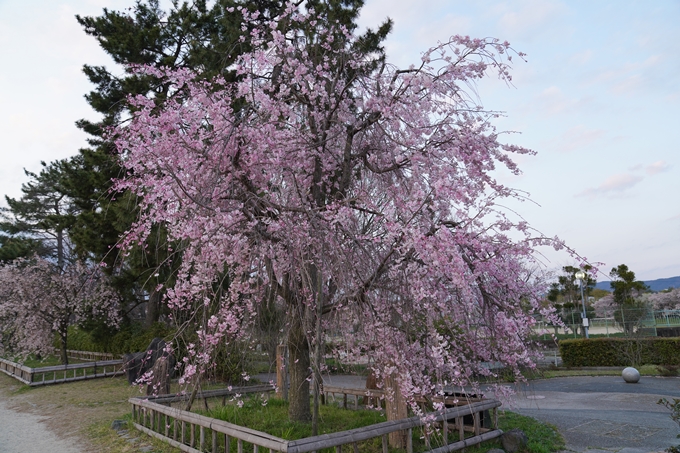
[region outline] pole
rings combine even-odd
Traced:
[[[586,339],[590,338],[589,337],[589,330],[588,321],[585,303],[583,285],[584,284],[583,279],[579,279],[580,283],[580,285],[582,304],[583,311],[582,318],[583,326],[585,334]]]

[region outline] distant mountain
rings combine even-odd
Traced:
[[[659,291],[673,287],[676,288],[680,287],[680,275],[675,277],[665,278],[653,280],[645,281],[643,282],[653,291]],[[611,291],[610,281],[605,281],[596,283],[596,288],[601,289],[608,291]]]

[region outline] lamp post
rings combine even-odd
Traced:
[[[584,290],[583,288],[586,277],[586,273],[582,271],[577,271],[575,277],[580,283],[580,287],[582,303],[582,318],[583,326],[586,338],[589,338],[589,333],[588,331],[589,323],[586,310],[584,295]]]

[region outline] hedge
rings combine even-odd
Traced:
[[[653,365],[680,365],[680,338],[645,337],[647,338],[605,338],[561,340],[559,344],[560,354],[564,365],[568,367],[607,366],[635,366],[648,364]]]
[[[91,331],[87,331],[76,326],[69,327],[67,341],[68,349],[84,351],[113,353],[117,355],[134,352],[144,351],[155,337],[159,337],[167,340],[172,336],[173,330],[159,322],[150,327],[145,329],[140,325],[128,325],[116,332],[97,334]]]

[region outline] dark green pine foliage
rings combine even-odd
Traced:
[[[148,325],[158,318],[161,295],[154,292],[159,282],[168,283],[181,255],[181,244],[174,244],[175,257],[168,256],[163,225],[157,225],[147,244],[124,258],[117,247],[121,236],[131,225],[137,214],[137,203],[130,195],[112,192],[112,181],[123,176],[113,144],[106,137],[107,129],[121,123],[129,114],[128,95],[152,94],[160,104],[168,95],[168,85],[155,77],[134,75],[128,67],[117,74],[105,67],[85,65],[83,71],[96,88],[85,97],[92,108],[102,116],[99,121],[79,120],[76,125],[90,135],[89,148],[82,149],[64,170],[66,192],[77,210],[70,232],[77,255],[101,260],[106,263],[118,288],[127,293],[132,307],[141,301],[140,294],[151,294],[147,320]],[[247,1],[219,0],[212,2],[197,0],[190,3],[175,0],[170,11],[161,10],[158,0],[138,0],[135,6],[126,11],[103,10],[103,15],[96,17],[75,17],[87,33],[97,39],[103,49],[119,64],[192,69],[208,80],[219,74],[229,82],[234,76],[230,68],[237,56],[248,49],[248,41],[241,42],[240,36],[249,36],[249,30],[241,30],[242,15],[236,10],[228,11],[240,5],[251,11],[258,11],[262,20],[278,15],[286,2],[265,0]],[[325,13],[329,19],[343,24],[351,30],[356,29],[356,20],[364,0],[310,0],[305,5]],[[377,31],[367,30],[356,45],[360,51],[377,56],[374,65],[381,64],[383,52],[381,43],[392,27],[388,20]],[[312,43],[314,39],[314,29],[305,31]]]
[[[636,296],[640,293],[649,290],[643,281],[637,281],[636,278],[635,273],[628,268],[626,264],[622,264],[612,269],[610,275],[613,279],[610,283],[613,293],[614,301],[619,305],[632,304]]]
[[[570,326],[571,330],[578,331],[580,328],[584,336],[586,334],[581,325],[582,303],[579,282],[575,277],[576,273],[582,270],[586,272],[586,280],[584,286],[584,297],[587,302],[590,292],[594,289],[597,282],[591,276],[589,272],[593,267],[589,265],[585,265],[583,269],[579,267],[569,266],[562,267],[563,275],[558,276],[558,281],[551,284],[547,297],[553,304],[557,311],[558,315],[564,324]],[[588,318],[594,318],[594,309],[586,304],[586,313]]]
[[[618,309],[614,310],[614,317],[617,323],[624,329],[624,333],[630,337],[643,332],[640,328],[645,318],[647,317],[649,309],[646,303],[638,297],[642,293],[649,290],[649,287],[642,281],[637,280],[634,272],[629,269],[627,265],[621,264],[611,270],[610,276],[613,278],[610,283],[613,293],[614,302],[618,305]]]
[[[168,96],[168,86],[154,77],[134,75],[126,65],[147,65],[171,68],[191,68],[207,78],[220,74],[228,79],[233,77],[228,69],[246,44],[239,43],[241,16],[226,9],[237,5],[231,1],[219,1],[208,8],[207,1],[195,1],[190,4],[174,2],[170,12],[162,11],[157,0],[140,1],[129,11],[112,11],[105,9],[100,17],[76,17],[87,33],[97,39],[101,46],[116,62],[126,67],[119,76],[105,67],[84,65],[84,72],[96,88],[85,97],[94,110],[102,115],[99,121],[80,120],[77,125],[90,135],[89,148],[80,150],[80,154],[71,160],[65,172],[65,187],[78,211],[70,232],[77,255],[91,257],[106,263],[119,290],[126,295],[131,309],[148,295],[147,325],[157,320],[160,312],[162,294],[156,291],[158,283],[168,283],[179,260],[168,255],[163,225],[156,225],[148,243],[123,258],[118,247],[120,238],[137,217],[137,202],[130,194],[112,192],[113,180],[122,176],[114,146],[106,137],[106,129],[118,125],[129,113],[128,96],[152,93],[160,104]],[[279,2],[258,1],[247,3],[249,9],[256,8],[268,16],[281,7]],[[175,244],[174,250],[181,251],[181,244]]]
[[[35,254],[54,260],[61,269],[70,257],[70,246],[68,232],[73,223],[74,208],[63,186],[63,170],[68,165],[65,159],[48,164],[41,162],[43,169],[37,174],[24,170],[30,181],[22,185],[22,196],[18,199],[6,197],[8,207],[0,209],[0,260],[7,261],[23,256]]]

